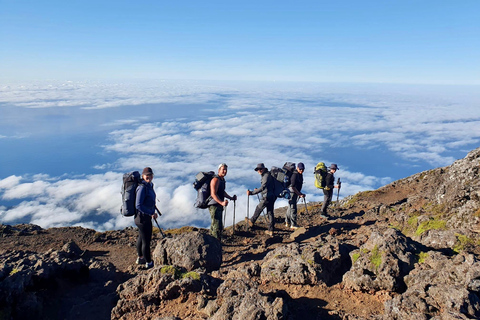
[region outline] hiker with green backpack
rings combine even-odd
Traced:
[[[214,175],[210,182],[210,195],[208,203],[207,203],[211,217],[211,232],[212,236],[220,240],[224,226],[223,227],[222,214],[229,202],[225,198],[236,201],[237,195],[231,196],[225,191],[226,184],[225,177],[228,171],[228,167],[224,162],[218,166],[218,174]]]

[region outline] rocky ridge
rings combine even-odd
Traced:
[[[186,227],[167,231],[168,237],[164,240],[156,232],[152,246],[156,266],[150,271],[134,266],[136,229],[132,228],[101,233],[81,228],[54,228],[45,230],[33,225],[0,226],[0,319],[223,319],[475,319],[480,317],[480,274],[478,225],[480,221],[480,147],[449,166],[419,173],[372,191],[363,192],[334,203],[329,221],[319,218],[319,203],[308,203],[308,211],[301,207],[299,224],[304,227],[294,232],[283,226],[282,217],[286,208],[276,209],[276,234],[272,238],[264,234],[266,225],[261,223],[251,231],[241,222],[234,233],[227,228],[222,244],[208,234],[207,230]]]

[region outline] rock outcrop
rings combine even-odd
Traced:
[[[209,272],[220,269],[222,261],[222,247],[220,241],[208,234],[197,232],[191,232],[175,235],[170,238],[165,238],[158,243],[153,253],[153,258],[156,265],[172,265],[184,268],[189,271],[200,268],[204,268]]]
[[[424,258],[410,274],[405,277],[405,282],[408,288],[403,294],[385,303],[385,312],[384,319],[406,319],[410,318],[421,319],[428,319],[433,316],[449,319],[480,318],[480,263],[475,256],[463,253],[452,257],[448,257],[438,252],[430,251],[424,254]]]
[[[405,284],[403,279],[413,268],[416,258],[417,249],[412,242],[397,230],[393,229],[388,229],[382,234],[374,231],[367,242],[358,249],[351,252],[352,263],[352,268],[343,276],[343,283],[347,289],[371,291],[375,291],[384,290],[392,292],[402,292],[405,288]]]

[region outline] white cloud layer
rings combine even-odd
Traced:
[[[321,201],[324,195],[314,187],[312,170],[317,162],[338,163],[341,169],[336,175],[343,180],[341,197],[364,190],[376,188],[389,182],[392,178],[362,173],[364,168],[355,165],[355,150],[371,151],[371,157],[376,157],[385,149],[399,161],[412,165],[422,161],[434,166],[446,165],[456,160],[450,152],[479,142],[480,136],[480,97],[471,93],[424,88],[423,92],[417,92],[418,88],[338,86],[303,84],[256,87],[248,84],[208,85],[195,82],[165,82],[131,85],[122,84],[114,85],[68,82],[60,85],[25,87],[5,86],[1,88],[0,102],[22,108],[74,107],[79,105],[89,109],[164,102],[191,104],[194,109],[200,103],[209,103],[209,117],[178,117],[159,122],[149,122],[148,117],[135,119],[112,119],[108,143],[102,147],[105,151],[119,155],[114,163],[99,164],[94,167],[104,173],[88,174],[74,178],[54,177],[44,174],[17,176],[13,175],[0,180],[1,200],[18,203],[13,206],[0,205],[0,221],[4,223],[26,221],[46,227],[70,225],[79,225],[100,230],[116,229],[131,225],[133,220],[119,215],[122,173],[150,166],[154,169],[158,206],[164,214],[158,221],[165,227],[176,227],[193,224],[206,227],[210,218],[207,210],[195,210],[193,206],[196,194],[191,185],[197,172],[215,170],[220,162],[225,162],[230,166],[227,178],[227,193],[239,195],[236,210],[237,222],[244,218],[246,210],[246,189],[258,186],[260,179],[253,169],[257,163],[264,162],[267,167],[280,166],[287,161],[304,162],[306,166],[304,188],[308,201]],[[352,150],[350,154],[339,159],[328,153],[333,148]],[[228,209],[228,224],[232,223],[233,204]],[[258,201],[250,197],[250,215]],[[287,205],[283,200],[276,206]]]

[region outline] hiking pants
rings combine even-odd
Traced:
[[[332,200],[333,194],[333,189],[327,190],[325,188],[323,189],[324,195],[324,200],[321,211],[322,213],[322,214],[326,215],[327,213],[327,209]]]
[[[143,257],[147,263],[152,261],[151,256],[150,250],[150,246],[152,235],[152,216],[138,212],[135,217],[135,223],[139,229],[139,235],[137,239],[137,253],[139,257]]]
[[[268,230],[270,231],[274,231],[274,203],[276,198],[274,197],[268,197],[270,198],[266,198],[262,199],[256,207],[254,214],[251,219],[252,224],[253,223],[257,220],[264,209],[265,208],[267,208],[267,214],[269,221]]]
[[[223,229],[223,225],[222,216],[224,208],[223,206],[217,205],[211,205],[210,207],[209,205],[209,210],[211,217],[211,226],[210,228],[212,236],[218,239],[219,240],[221,240],[221,237]]]
[[[289,204],[287,208],[286,215],[286,223],[292,226],[297,226],[297,204],[298,196],[297,194],[293,194],[291,199],[288,202]]]

